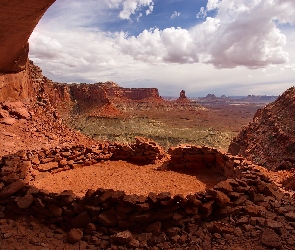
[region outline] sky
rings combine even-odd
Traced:
[[[43,17],[30,37],[30,59],[43,69],[43,74],[54,81],[66,83],[91,83],[113,81],[124,87],[157,87],[161,96],[178,96],[181,90],[185,90],[187,96],[194,97],[210,94],[231,96],[260,95],[279,95],[295,84],[295,0],[82,0],[56,0]]]

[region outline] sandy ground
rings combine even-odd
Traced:
[[[157,193],[166,192],[170,192],[172,195],[181,194],[185,195],[202,191],[213,186],[219,182],[225,179],[223,175],[208,173],[208,171],[201,171],[193,174],[162,170],[159,166],[155,165],[140,166],[122,161],[107,161],[92,166],[75,169],[57,173],[55,174],[41,174],[34,179],[36,180],[30,183],[30,184],[40,189],[48,190],[50,192],[60,193],[64,190],[73,190],[74,193],[79,196],[83,196],[89,188],[95,190],[99,188],[119,190],[129,194],[147,195],[151,192]]]

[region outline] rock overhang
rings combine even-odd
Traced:
[[[6,0],[0,2],[0,10],[1,8],[0,17],[0,73],[20,72],[25,69],[28,58],[29,47],[28,40],[31,34],[41,18],[47,10],[56,0],[38,0],[40,1],[30,0],[23,1],[17,0]]]

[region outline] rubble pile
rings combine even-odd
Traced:
[[[203,147],[183,146],[169,150],[171,154],[171,167],[175,166],[175,160],[180,165],[180,158],[184,168],[188,167],[185,162],[191,163],[195,160],[187,156],[202,155],[203,163],[208,160],[206,167],[213,167],[214,162],[223,162],[227,169],[223,174],[230,173],[230,177],[204,192],[187,195],[178,195],[172,196],[169,192],[151,193],[147,196],[127,195],[121,191],[100,188],[96,190],[88,190],[84,197],[78,197],[70,190],[57,194],[26,185],[34,168],[50,163],[60,166],[79,164],[86,165],[91,164],[92,156],[101,154],[111,158],[115,155],[118,160],[122,152],[126,150],[126,146],[119,149],[120,154],[115,154],[114,145],[102,145],[89,148],[78,146],[67,148],[57,148],[47,151],[43,150],[39,152],[24,151],[14,155],[3,157],[1,161],[0,200],[0,215],[5,213],[5,218],[16,216],[34,217],[51,228],[71,244],[84,244],[90,249],[116,249],[119,245],[121,249],[154,249],[154,247],[165,249],[178,248],[189,249],[235,249],[242,244],[251,242],[247,249],[258,247],[262,249],[293,249],[295,245],[295,208],[290,195],[284,193],[264,174],[250,162],[239,157],[234,157],[211,148]],[[140,148],[154,146],[151,142],[138,138],[136,145]]]
[[[264,109],[258,110],[253,119],[252,123],[242,129],[242,130],[233,140],[229,147],[228,152],[234,155],[239,154],[255,163],[263,166],[268,169],[274,170],[283,169],[291,169],[294,167],[295,159],[295,125],[294,121],[295,103],[295,86],[287,90],[274,102],[267,105]]]
[[[31,119],[31,115],[28,110],[22,102],[5,102],[1,104],[0,105],[0,123],[7,125],[13,125],[17,120],[22,119],[29,120]]]

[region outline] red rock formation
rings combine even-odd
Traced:
[[[185,91],[183,89],[180,93],[180,98],[179,96],[180,99],[185,98],[187,98],[185,94]]]
[[[20,72],[12,73],[8,73],[8,74],[0,72],[0,102],[2,102],[8,100],[27,100],[31,98],[32,96],[32,88],[28,68],[26,68],[26,69]],[[1,61],[1,57],[0,55],[0,59]]]
[[[260,164],[269,169],[286,169],[294,167],[295,159],[295,123],[294,119],[295,107],[295,86],[285,91],[275,102],[268,104],[263,110],[258,110],[252,122],[240,132],[238,136],[234,138],[229,147],[229,152],[235,155],[240,154],[250,159],[255,163]]]
[[[5,0],[0,3],[1,14],[0,12],[0,24],[1,22],[0,31],[0,72],[19,72],[25,69],[25,66],[27,62],[29,49],[28,44],[28,40],[33,30],[47,9],[52,5],[55,0],[38,0],[40,1],[30,0],[23,1],[15,0]]]
[[[183,103],[189,102],[188,98],[187,98],[184,90],[181,90],[180,95],[180,97],[175,101]]]
[[[29,75],[28,58],[28,50],[29,52],[28,41],[29,37],[40,19],[48,8],[55,0],[42,0],[38,1],[30,0],[23,1],[15,0],[5,0],[0,3],[0,52],[0,102],[8,100],[17,100],[26,101],[35,96]]]

